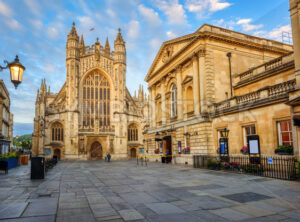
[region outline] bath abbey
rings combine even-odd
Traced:
[[[148,112],[148,98],[141,86],[137,94],[133,98],[126,87],[126,47],[120,29],[114,42],[114,51],[111,51],[108,39],[106,39],[105,45],[101,45],[98,39],[92,46],[85,46],[83,35],[79,39],[74,22],[67,39],[66,48],[66,82],[58,93],[52,93],[46,84],[46,80],[42,80],[41,86],[37,93],[35,108],[34,128],[33,139],[33,155],[50,155],[57,154],[59,158],[102,159],[105,154],[109,153],[116,159],[121,159],[129,157],[135,157],[137,150],[141,147],[143,138],[141,132],[147,123]]]

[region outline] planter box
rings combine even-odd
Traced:
[[[8,162],[8,169],[10,169],[18,166],[18,158],[11,158],[7,159],[0,159],[7,162]]]
[[[293,155],[293,153],[288,153],[280,152],[275,153],[278,155]]]

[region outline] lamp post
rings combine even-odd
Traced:
[[[229,130],[227,128],[223,128],[225,129],[220,130],[221,138],[219,139],[220,149],[220,160],[222,161],[229,162],[229,157],[228,140]],[[225,156],[222,156],[223,155]]]
[[[5,60],[4,63],[8,64],[5,67],[1,66],[0,67],[0,71],[4,70],[5,69],[10,69],[11,81],[14,85],[16,89],[18,86],[22,81],[23,77],[23,73],[25,69],[25,67],[21,64],[19,60],[18,55],[16,55],[16,57],[14,61],[9,63],[9,62]]]
[[[231,95],[230,93],[231,97],[233,97],[232,84],[232,76],[231,71],[232,73],[231,66],[231,57],[232,55],[230,51],[228,54],[227,52],[227,56],[229,61],[229,67],[230,81],[230,89]]]

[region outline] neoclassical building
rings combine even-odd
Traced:
[[[299,0],[290,0],[294,47],[280,42],[252,36],[226,29],[205,24],[194,33],[170,40],[163,43],[146,76],[145,80],[148,84],[150,98],[149,103],[152,108],[150,125],[144,132],[146,150],[150,159],[159,160],[161,155],[171,154],[176,156],[176,163],[192,163],[194,154],[216,154],[219,147],[220,131],[226,127],[229,131],[229,154],[239,154],[242,147],[247,145],[247,137],[251,135],[258,135],[260,139],[260,150],[261,154],[275,155],[275,149],[280,145],[290,145],[294,147],[294,155],[299,156],[299,139],[300,131],[298,126],[300,122],[299,94],[300,46]]]
[[[80,39],[76,32],[75,23],[74,24],[67,38],[66,49],[66,82],[58,93],[52,93],[49,86],[47,90],[46,80],[42,80],[41,86],[37,93],[35,108],[34,128],[33,137],[33,155],[51,155],[55,154],[62,158],[101,159],[109,152],[114,159],[119,159],[131,157],[135,157],[138,151],[142,152],[143,144],[143,136],[142,132],[147,124],[149,114],[148,99],[141,86],[137,94],[133,98],[126,87],[126,47],[120,29],[114,42],[114,51],[111,51],[108,39],[106,39],[105,46],[101,45],[98,39],[92,46],[86,46],[82,35]]]

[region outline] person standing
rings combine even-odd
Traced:
[[[109,152],[107,155],[107,159],[109,163],[110,162],[111,156]]]

